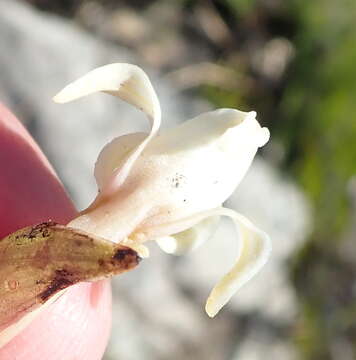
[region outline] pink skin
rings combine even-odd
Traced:
[[[0,350],[0,360],[36,360],[40,359],[61,360],[97,360],[102,358],[108,340],[111,324],[111,289],[109,281],[101,281],[94,283],[83,283],[73,286],[67,290],[65,294],[47,308],[24,330]],[[14,231],[25,226],[49,220],[64,224],[75,217],[77,213],[56,175],[48,162],[35,142],[20,123],[4,106],[0,104],[0,169],[0,234],[1,238]]]

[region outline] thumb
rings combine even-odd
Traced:
[[[0,359],[5,360],[9,359],[26,360],[44,359],[57,360],[73,360],[77,359],[96,360],[101,359],[109,337],[111,322],[111,290],[109,282],[105,280],[97,283],[82,283],[71,287],[56,301],[46,308],[21,332],[0,349]],[[0,104],[0,238],[20,228],[30,225],[50,220],[64,224],[76,216],[76,210],[64,190],[55,173],[35,142],[20,123],[5,107]]]

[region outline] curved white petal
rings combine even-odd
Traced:
[[[119,186],[124,182],[131,169],[135,161],[149,142],[156,134],[160,126],[161,118],[161,111],[159,101],[151,83],[144,71],[135,65],[122,63],[116,63],[103,66],[93,70],[67,86],[54,97],[54,101],[58,103],[65,103],[96,92],[104,92],[118,97],[143,111],[149,118],[151,122],[151,130],[147,137],[131,151],[123,165],[115,170],[110,181],[103,190],[106,194],[110,194]]]
[[[238,228],[241,243],[237,261],[230,271],[221,279],[211,292],[207,300],[205,310],[210,317],[214,317],[219,311],[242,286],[260,271],[260,270],[267,261],[271,250],[271,244],[268,235],[259,229],[244,216],[230,209],[222,208],[216,211],[220,215],[224,215],[233,219]]]
[[[172,235],[156,239],[157,244],[159,245],[161,249],[167,253],[175,255],[181,255],[194,250],[200,246],[211,237],[216,229],[219,219],[218,215],[217,217],[212,216],[205,219],[188,229],[179,233]]]
[[[190,226],[197,226],[197,224],[202,224],[204,220],[210,217],[227,216],[231,218],[237,226],[239,237],[239,248],[236,262],[227,274],[226,273],[213,289],[208,297],[205,309],[207,313],[210,317],[214,317],[219,311],[242,286],[255,275],[256,275],[266,262],[271,250],[271,245],[268,235],[251,223],[247,218],[231,209],[221,207],[204,212],[179,221],[152,229],[151,238],[153,234],[170,231],[171,235],[176,230],[186,229]],[[170,235],[167,239],[169,242],[164,245],[167,252],[176,253],[180,246],[179,241]],[[163,238],[160,242],[162,246]]]

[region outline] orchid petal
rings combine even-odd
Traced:
[[[263,232],[250,222],[247,218],[231,209],[221,207],[200,213],[188,218],[180,220],[165,226],[163,231],[178,229],[199,224],[206,218],[220,216],[228,216],[233,220],[238,229],[240,242],[237,261],[227,274],[223,276],[211,292],[206,303],[206,312],[210,317],[214,317],[219,311],[242,286],[255,275],[256,275],[266,262],[270,253],[271,249],[270,241],[268,235]],[[168,244],[164,245],[165,251],[172,253],[179,252],[180,248],[179,240],[174,235],[167,238]],[[159,228],[152,229],[157,235],[159,232]],[[159,239],[160,245],[162,246],[163,239]]]
[[[156,134],[159,129],[161,121],[161,111],[159,101],[151,83],[148,77],[143,70],[135,65],[120,63],[103,66],[93,70],[67,86],[54,97],[54,101],[58,103],[65,103],[96,92],[104,92],[116,96],[129,103],[141,110],[147,115],[151,123],[151,130],[147,137],[132,150],[127,157],[125,163],[119,168],[115,169],[109,183],[104,187],[105,194],[110,194],[119,186],[124,182],[132,167],[136,160],[149,142]]]
[[[212,290],[207,300],[205,310],[210,317],[214,317],[219,311],[242,286],[260,271],[260,270],[267,261],[271,250],[271,244],[268,235],[259,229],[245,217],[231,209],[222,208],[216,212],[220,215],[224,215],[233,219],[238,228],[241,242],[239,250],[239,255],[237,261],[230,271],[226,274],[223,277]]]

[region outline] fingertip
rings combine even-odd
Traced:
[[[46,359],[57,360],[76,359],[97,360],[101,359],[108,340],[111,324],[111,290],[110,283],[108,280],[95,283],[81,283],[70,288],[56,301],[43,310],[22,332],[0,349],[0,360],[31,360]],[[0,239],[8,234],[26,226],[50,220],[63,224],[67,223],[76,216],[77,212],[50,164],[38,146],[23,126],[7,108],[0,103]]]
[[[17,119],[5,106],[0,103],[0,222],[0,238],[20,228],[45,221],[51,220],[64,224],[70,220],[76,215],[76,211],[52,167],[35,142],[23,126]]]
[[[0,359],[5,360],[14,359],[14,353],[17,360],[32,360],[45,359],[58,360],[75,359],[98,360],[102,358],[109,337],[111,326],[111,289],[109,280],[105,280],[94,283],[82,283],[72,287],[54,303],[47,308],[23,331],[6,345],[0,349]]]

